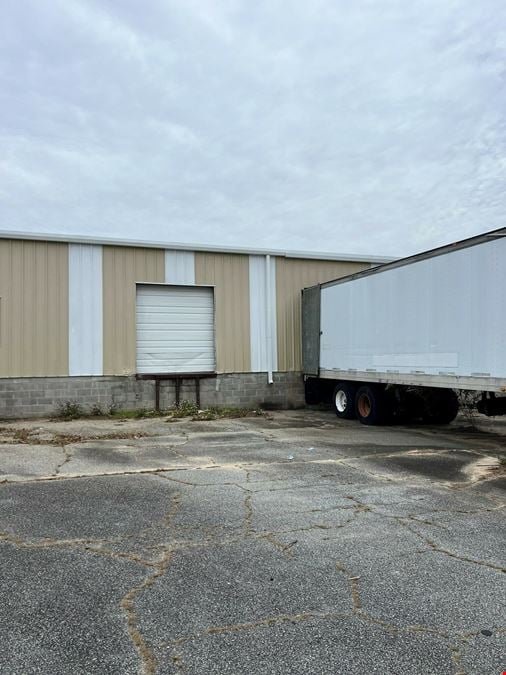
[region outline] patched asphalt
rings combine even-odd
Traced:
[[[150,420],[24,421],[0,426],[0,674],[77,673],[240,675],[355,675],[360,673],[486,675],[506,671],[506,560],[505,477],[506,425],[480,420],[476,428],[461,419],[447,427],[366,428],[357,423],[338,421],[329,411],[270,412],[268,416],[206,422]]]

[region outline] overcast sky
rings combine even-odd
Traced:
[[[258,0],[49,0],[3,0],[0,11],[0,230],[107,235],[128,238],[391,255],[406,254],[506,225],[506,3],[502,0]]]

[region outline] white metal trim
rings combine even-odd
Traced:
[[[319,377],[323,379],[329,379],[347,381],[372,382],[413,386],[439,387],[457,389],[506,393],[506,378],[500,378],[469,376],[456,376],[448,374],[439,374],[435,375],[418,373],[402,374],[397,374],[385,372],[378,372],[338,369],[321,369]]]
[[[396,269],[460,251],[464,249],[488,243],[506,236],[506,228],[502,228],[498,230],[473,237],[464,240],[399,259],[390,260],[382,265],[373,265],[368,269],[319,284],[322,289],[356,280],[373,275],[382,274],[391,270]]]
[[[0,232],[0,239],[10,239],[85,244],[90,244],[131,247],[167,249],[181,251],[232,253],[248,255],[269,255],[280,257],[325,260],[348,262],[381,263],[387,263],[397,259],[393,257],[375,256],[308,251],[299,251],[226,246],[161,242],[130,239],[118,239],[107,237],[91,237],[79,235],[44,233],[16,232],[4,230]]]
[[[76,376],[103,375],[103,289],[102,246],[79,244],[70,244],[68,252],[69,274],[69,375]]]
[[[267,360],[266,353],[266,315],[264,310],[265,288],[265,274],[262,268],[265,263],[265,258],[262,256],[249,256],[249,286],[250,308],[250,350],[251,372],[262,372],[267,370],[266,364]]]
[[[271,257],[269,260],[270,268],[269,278],[270,280],[270,315],[269,319],[271,324],[270,329],[271,336],[270,345],[270,361],[271,371],[277,372],[278,368],[277,337],[277,297],[276,290],[277,286],[276,279],[276,259]]]
[[[195,255],[193,251],[172,250],[165,250],[165,282],[169,284],[195,285]]]
[[[272,343],[273,345],[272,336],[272,327],[271,294],[272,285],[271,280],[271,255],[265,255],[265,284],[266,324],[267,334],[266,338],[268,374],[268,383],[273,385]]]
[[[251,255],[249,259],[249,285],[250,307],[250,328],[251,372],[264,372],[271,373],[277,370],[277,340],[276,317],[276,294],[275,259],[271,258],[267,263],[268,256]]]

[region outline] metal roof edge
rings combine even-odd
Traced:
[[[391,260],[384,264],[365,270],[319,284],[316,284],[322,288],[333,286],[364,277],[384,272],[401,267],[456,251],[471,247],[505,237],[506,237],[506,227],[504,227],[476,235],[431,249],[409,256],[403,258]]]
[[[11,239],[86,244],[148,248],[154,248],[187,251],[223,253],[232,253],[248,255],[270,255],[278,257],[350,262],[387,263],[397,259],[392,257],[317,252],[311,251],[299,251],[242,247],[176,243],[153,241],[146,241],[90,236],[6,231],[0,230],[0,239]]]

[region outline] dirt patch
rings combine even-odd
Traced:
[[[96,435],[49,432],[37,429],[15,429],[7,427],[0,427],[0,443],[13,444],[42,445],[57,445],[61,446],[97,440],[110,440],[137,439],[150,436],[151,434],[144,432],[137,431],[133,432],[113,432],[105,434]]]
[[[469,464],[463,469],[463,473],[467,476],[469,481],[474,482],[491,478],[501,477],[506,475],[506,464],[496,457],[489,456],[485,456]]]

